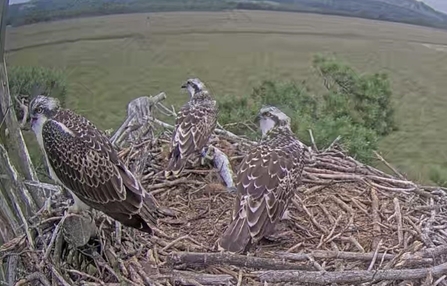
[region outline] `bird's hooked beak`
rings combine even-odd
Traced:
[[[29,119],[30,126],[33,126],[35,122],[36,122],[38,118],[35,116],[30,116],[32,115],[29,116],[30,120]]]
[[[255,124],[258,124],[260,121],[262,117],[260,113],[258,113],[255,118],[254,121]]]
[[[181,87],[182,88],[187,88],[187,83],[186,82],[182,84]]]

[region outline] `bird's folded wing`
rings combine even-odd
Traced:
[[[136,212],[141,207],[142,193],[135,178],[120,161],[116,152],[106,136],[92,125],[89,121],[72,113],[67,113],[64,117],[53,120],[48,120],[43,127],[43,141],[45,150],[52,168],[62,183],[81,199],[99,205],[104,205],[111,202],[124,202],[119,206],[126,209],[116,211]],[[134,192],[133,196],[127,196],[127,190]]]
[[[275,150],[266,146],[261,146],[246,157],[241,164],[237,179],[239,203],[235,205],[234,215],[234,219],[245,217],[249,225],[251,234],[255,236],[261,235],[265,225],[269,223],[273,223],[280,218],[285,206],[288,188],[284,188],[284,181],[293,167],[293,159],[287,154],[280,150]]]
[[[216,115],[213,109],[206,106],[196,105],[191,105],[187,104],[180,110],[176,119],[176,127],[172,139],[172,151],[174,156],[184,158],[194,152],[199,151],[204,147],[208,140],[216,125]]]

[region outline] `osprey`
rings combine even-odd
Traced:
[[[69,208],[67,212],[75,213],[92,208],[101,211],[126,226],[132,227],[144,232],[152,233],[151,226],[155,226],[159,213],[159,207],[154,197],[147,193],[136,178],[119,158],[117,153],[105,134],[94,126],[90,121],[70,110],[61,108],[58,100],[54,98],[38,95],[30,103],[31,126],[34,133],[45,157],[51,178],[70,192],[74,200],[74,204]]]
[[[236,181],[237,194],[234,205],[232,220],[224,233],[218,240],[219,249],[237,253],[243,253],[249,250],[250,246],[266,236],[271,235],[277,222],[283,217],[296,188],[300,185],[300,179],[304,164],[304,145],[295,137],[290,128],[290,118],[274,106],[263,106],[258,116],[262,133],[262,138],[259,144],[251,149],[240,164]]]
[[[172,174],[176,176],[181,173],[185,166],[188,159],[190,159],[193,155],[200,154],[202,150],[206,145],[217,124],[217,120],[218,110],[216,101],[212,99],[204,84],[198,78],[194,78],[186,81],[181,88],[186,88],[190,94],[190,98],[188,102],[182,106],[177,115],[175,124],[175,128],[171,139],[170,152],[168,157],[169,161],[164,175],[168,177]]]

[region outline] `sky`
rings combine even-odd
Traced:
[[[424,2],[433,8],[442,12],[447,13],[447,0],[423,0],[423,2]]]
[[[447,14],[447,0],[417,0],[424,2],[435,9],[445,13]],[[10,4],[13,4],[27,2],[30,0],[10,0]]]

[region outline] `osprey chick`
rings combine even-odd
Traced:
[[[194,154],[199,154],[206,145],[217,124],[217,120],[218,110],[216,101],[212,99],[204,84],[198,78],[194,78],[186,81],[181,87],[186,88],[190,94],[190,98],[188,102],[182,106],[178,112],[175,124],[175,128],[171,139],[170,152],[168,157],[169,161],[164,176],[168,177],[172,174],[176,176],[181,173],[185,166],[188,159]]]
[[[260,144],[251,149],[240,164],[236,181],[237,195],[235,201],[231,222],[218,242],[220,248],[231,252],[240,253],[248,251],[251,245],[257,242],[264,237],[272,234],[277,223],[282,217],[287,208],[296,188],[300,185],[300,179],[304,163],[304,145],[295,137],[290,128],[290,118],[274,106],[264,106],[258,115],[262,137]]]
[[[47,161],[51,178],[70,192],[74,200],[74,204],[69,208],[69,212],[78,212],[92,208],[99,210],[126,226],[132,227],[144,232],[152,233],[151,225],[156,226],[159,213],[158,204],[152,196],[144,190],[140,183],[119,158],[117,153],[106,135],[85,118],[70,110],[61,108],[58,99],[39,95],[30,102],[30,108],[31,126]]]

